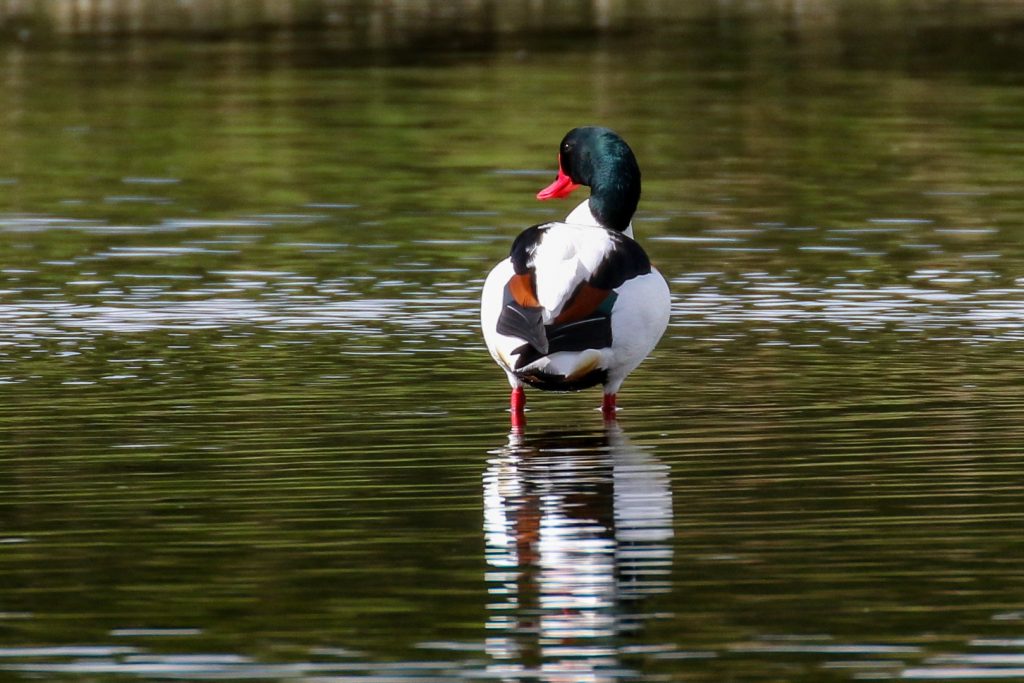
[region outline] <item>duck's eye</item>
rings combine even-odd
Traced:
[[[567,153],[571,151],[572,147],[573,146],[569,143],[567,142],[562,145],[562,151],[563,153]]]

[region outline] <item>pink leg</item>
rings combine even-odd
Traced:
[[[512,390],[510,397],[511,427],[518,429],[522,429],[526,423],[525,412],[526,398],[524,388],[521,386]]]
[[[602,409],[603,417],[607,420],[614,420],[616,417],[617,406],[616,408],[616,394],[606,394],[603,395]]]

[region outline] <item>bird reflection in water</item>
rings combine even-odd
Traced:
[[[640,644],[635,633],[656,614],[646,599],[669,590],[672,553],[672,506],[668,468],[647,449],[632,444],[616,423],[607,423],[603,431],[548,434],[528,437],[513,429],[506,446],[494,452],[484,477],[486,553],[489,593],[487,650],[491,660],[490,672],[500,679],[589,682],[620,680],[629,674],[622,662],[624,635],[628,634],[631,649]]]

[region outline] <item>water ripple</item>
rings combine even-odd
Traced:
[[[925,335],[974,343],[1020,341],[1024,335],[1024,292],[1016,289],[981,288],[974,291],[920,287],[910,284],[875,287],[841,284],[828,287],[800,285],[782,280],[775,282],[758,279],[737,288],[706,284],[693,291],[676,296],[673,309],[673,326],[697,328],[741,325],[747,328],[802,325],[806,327],[821,325],[843,331],[852,337],[863,336],[865,331],[888,329],[913,336]],[[979,276],[943,277],[938,273],[921,273],[932,285],[955,285],[975,283]],[[693,278],[677,279],[677,284],[693,286]]]

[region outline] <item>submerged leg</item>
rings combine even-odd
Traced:
[[[525,414],[525,407],[526,401],[525,390],[521,385],[512,389],[510,399],[511,427],[520,429],[524,427],[526,423]]]
[[[617,406],[616,408],[616,393],[606,393],[603,395],[602,408],[603,417],[607,420],[614,420],[616,417]]]

